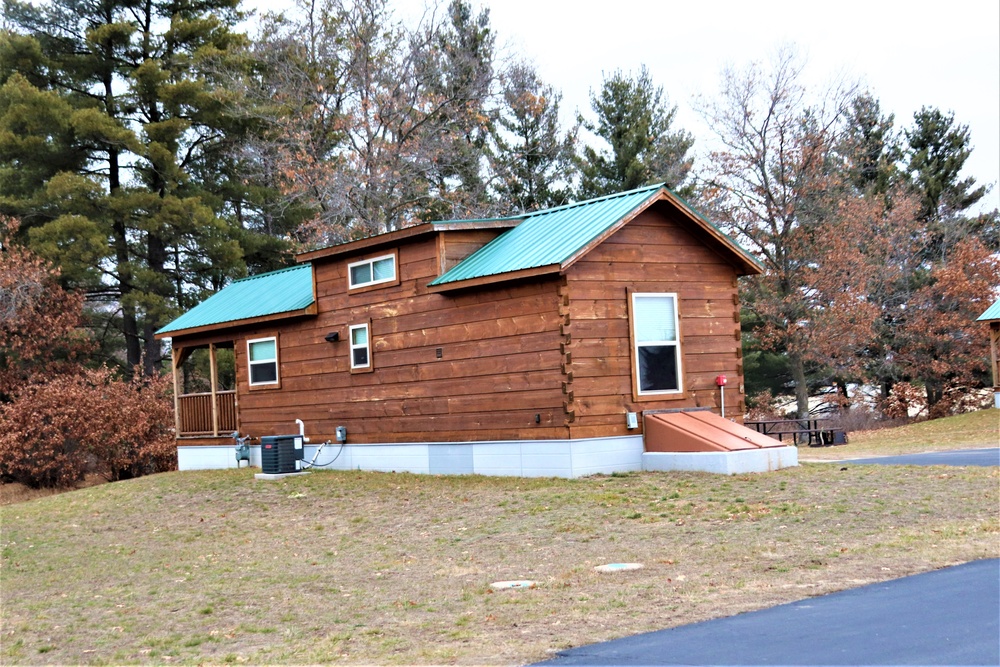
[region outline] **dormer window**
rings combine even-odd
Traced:
[[[388,254],[348,264],[349,289],[354,289],[386,283],[397,283],[396,254]]]

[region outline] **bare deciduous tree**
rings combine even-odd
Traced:
[[[859,284],[848,276],[861,274],[866,260],[857,245],[863,238],[856,225],[867,216],[845,215],[843,195],[847,192],[833,166],[833,149],[838,143],[845,111],[854,91],[851,85],[836,86],[812,102],[801,80],[801,65],[793,50],[782,49],[768,68],[755,62],[743,70],[725,69],[719,96],[702,102],[700,110],[724,147],[712,154],[703,194],[726,227],[764,261],[765,274],[749,281],[743,291],[747,307],[761,320],[760,338],[769,348],[785,351],[790,364],[799,415],[808,413],[807,365],[845,358],[845,349],[860,346],[872,327],[873,309],[866,303]]]

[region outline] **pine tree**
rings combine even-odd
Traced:
[[[838,149],[842,157],[845,181],[860,193],[887,194],[901,179],[898,163],[902,156],[899,133],[894,130],[894,114],[883,115],[879,100],[866,91],[852,99],[844,121],[845,125],[844,135]]]
[[[524,63],[516,63],[503,74],[503,101],[491,134],[490,164],[492,175],[491,186],[500,207],[507,212],[528,211],[565,204],[569,199],[573,170],[572,155],[575,131],[561,135],[559,120],[559,105],[561,97],[554,88],[542,82],[532,67]]]
[[[591,105],[597,121],[581,120],[583,127],[604,141],[607,147],[601,151],[585,145],[579,159],[581,178],[579,196],[586,198],[632,189],[663,180],[674,190],[684,190],[685,180],[692,166],[692,159],[687,155],[694,142],[693,136],[685,131],[672,129],[677,107],[669,105],[662,88],[654,85],[647,69],[643,66],[635,79],[619,70],[604,80],[600,93],[591,95]]]
[[[241,18],[236,0],[170,0],[166,2],[111,0],[97,4],[60,0],[41,6],[11,0],[4,6],[11,27],[0,47],[0,128],[18,128],[18,139],[0,138],[0,169],[20,176],[0,182],[0,199],[5,213],[21,216],[32,248],[62,268],[64,280],[117,308],[112,320],[119,327],[129,366],[142,363],[145,374],[152,373],[161,359],[160,345],[152,334],[180,308],[188,307],[205,293],[244,271],[239,240],[248,236],[231,215],[234,192],[219,191],[239,181],[234,175],[222,176],[236,125],[227,115],[226,92],[213,77],[207,64],[223,61],[246,40],[232,29]]]
[[[946,261],[951,249],[967,237],[974,236],[992,250],[1000,250],[1000,216],[996,213],[971,217],[966,212],[984,197],[988,190],[986,186],[977,186],[974,177],[961,178],[961,172],[972,150],[969,126],[956,124],[953,113],[945,114],[935,108],[924,107],[915,113],[913,126],[904,131],[907,142],[904,167],[912,190],[921,200],[920,218],[927,226],[928,232],[923,259],[934,262]]]
[[[914,125],[904,132],[908,143],[906,168],[914,187],[922,197],[921,219],[926,220],[948,217],[965,211],[979,201],[986,193],[986,186],[975,187],[975,178],[960,179],[960,173],[972,150],[968,125],[956,125],[953,113],[944,114],[936,108],[924,107],[914,115]]]
[[[451,0],[447,7],[447,21],[436,29],[435,48],[428,52],[436,70],[436,82],[430,87],[431,94],[450,102],[440,110],[446,120],[429,176],[436,195],[434,205],[425,217],[457,217],[482,215],[487,209],[487,194],[482,172],[492,117],[487,107],[495,79],[493,63],[495,36],[490,25],[488,8],[475,13],[470,3],[463,0]]]

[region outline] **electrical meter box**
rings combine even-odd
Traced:
[[[283,435],[281,436],[261,436],[261,464],[263,473],[270,474],[283,474],[299,472],[302,468],[302,463],[304,452],[302,435]]]

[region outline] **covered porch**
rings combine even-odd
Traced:
[[[172,351],[172,366],[175,402],[175,430],[177,439],[191,441],[221,438],[230,439],[233,432],[239,431],[239,419],[237,393],[235,387],[234,341],[221,341],[206,344],[175,347]]]

